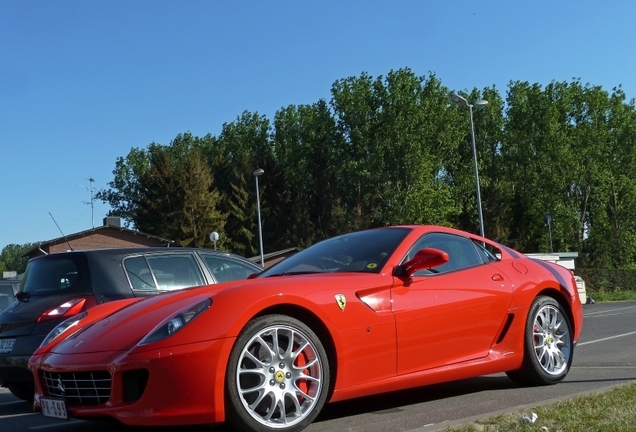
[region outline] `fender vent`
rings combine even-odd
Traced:
[[[498,338],[497,337],[496,344],[497,344],[501,343],[507,334],[514,319],[514,314],[508,314],[508,317],[504,326]]]

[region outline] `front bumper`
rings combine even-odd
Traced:
[[[183,345],[160,350],[153,350],[132,354],[121,352],[94,353],[66,355],[51,353],[35,356],[31,360],[29,366],[35,377],[36,390],[34,408],[40,410],[40,398],[50,396],[42,377],[42,371],[46,371],[47,375],[100,371],[108,371],[111,378],[110,396],[106,402],[93,405],[79,405],[69,400],[67,407],[70,416],[79,418],[112,417],[127,425],[144,426],[201,424],[219,423],[225,421],[224,400],[225,376],[227,362],[235,339],[230,338]],[[139,371],[147,371],[147,382],[136,400],[131,401],[130,395],[136,391],[126,387],[132,384],[124,378]]]
[[[14,348],[8,353],[0,354],[0,383],[21,382],[33,382],[33,378],[28,366],[28,362],[31,356],[41,344],[46,335],[37,335],[33,336],[17,336]]]

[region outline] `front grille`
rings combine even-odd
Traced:
[[[106,371],[82,372],[57,373],[40,370],[40,374],[43,383],[46,396],[62,398],[71,406],[76,405],[96,405],[105,403],[110,399],[111,385],[111,375]]]

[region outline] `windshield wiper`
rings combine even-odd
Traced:
[[[270,275],[265,277],[291,276],[296,275],[311,274],[326,273],[322,271],[294,271],[292,272],[286,272]]]

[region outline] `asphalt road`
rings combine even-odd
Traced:
[[[535,406],[550,403],[556,400],[608,389],[614,386],[636,381],[636,302],[584,305],[585,320],[583,334],[576,348],[572,367],[565,381],[555,386],[527,388],[516,387],[504,374],[493,375],[327,405],[317,420],[305,431],[310,432],[383,432],[387,431],[426,432],[442,429],[448,426],[511,411],[528,410]],[[76,420],[66,421],[46,418],[38,413],[32,413],[30,405],[15,398],[5,389],[0,388],[0,428],[4,431],[44,431],[77,432],[89,429],[96,432],[160,431],[165,432],[201,432],[205,431],[224,432],[229,431],[225,426],[178,428],[133,428],[114,423],[85,422]]]

